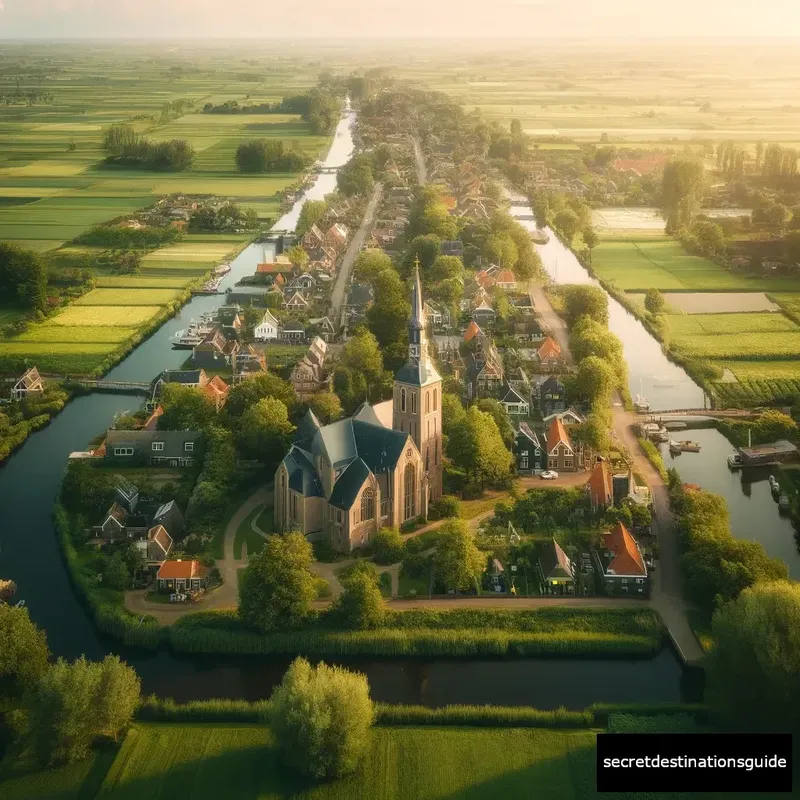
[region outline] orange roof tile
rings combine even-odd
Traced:
[[[635,539],[621,522],[617,522],[612,529],[604,534],[605,544],[608,549],[614,553],[614,557],[607,567],[607,572],[619,575],[636,575],[647,576],[647,571]]]
[[[571,451],[573,448],[572,443],[560,418],[556,417],[552,422],[548,431],[547,442],[548,452],[552,452],[559,443],[564,443]]]
[[[482,333],[481,329],[473,319],[470,323],[464,335],[464,342],[469,342],[478,335]]]
[[[613,485],[610,470],[606,461],[601,461],[595,467],[587,483],[593,502],[599,504],[604,504],[613,498]]]
[[[157,579],[200,579],[206,577],[207,573],[207,569],[200,561],[194,560],[187,561],[177,560],[165,561],[158,570]]]
[[[514,273],[509,270],[502,270],[496,275],[496,279],[498,283],[515,283],[516,279]]]
[[[561,349],[557,342],[552,337],[548,336],[540,347],[538,353],[540,360],[544,360],[552,355],[560,356],[561,352]]]
[[[163,406],[158,405],[143,425],[143,430],[153,431],[157,429],[158,423],[158,419],[164,412]]]

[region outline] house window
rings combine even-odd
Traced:
[[[573,459],[569,458],[565,459],[564,463],[565,469],[569,469],[573,467]]]
[[[134,449],[125,447],[114,448],[114,456],[132,456],[134,453]]]
[[[626,584],[628,583],[628,579],[626,578],[622,578],[621,581],[622,584]]]
[[[374,519],[375,513],[375,505],[374,492],[372,488],[366,488],[362,494],[361,507],[361,522],[365,522]]]
[[[548,465],[550,469],[554,469],[558,466],[558,462],[557,458],[553,457],[549,457],[548,461]]]
[[[400,394],[400,408],[401,412],[406,412],[406,392],[405,388],[402,388]]]
[[[152,442],[152,450],[155,451],[163,451],[164,449],[165,443],[163,442]]]
[[[644,579],[642,578],[637,578],[636,580],[636,584],[642,584],[644,583]]]
[[[528,458],[527,456],[523,456],[520,460],[520,469],[528,469]]]
[[[415,502],[416,476],[416,471],[414,465],[410,463],[405,467],[404,478],[404,515],[403,520],[406,521],[410,519],[414,516]]]
[[[417,396],[416,392],[411,392],[411,413],[416,415],[417,411]]]
[[[438,390],[434,388],[433,395],[433,410],[436,411],[438,410]]]
[[[184,447],[185,452],[193,452],[194,447],[194,443],[192,442],[185,442]]]

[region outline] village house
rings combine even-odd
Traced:
[[[223,306],[218,309],[217,314],[217,320],[224,336],[229,339],[239,339],[244,324],[240,315],[241,309],[238,303],[230,306]]]
[[[298,290],[289,290],[286,297],[282,304],[282,309],[298,312],[305,312],[310,308],[308,300],[304,296],[302,292]]]
[[[176,538],[180,537],[183,532],[185,525],[184,518],[175,500],[171,500],[159,506],[154,515],[152,521],[153,525],[162,525],[172,537]]]
[[[279,335],[279,330],[280,326],[278,321],[268,309],[264,314],[261,320],[254,328],[254,339],[257,341],[267,341],[276,340]]]
[[[280,337],[282,341],[291,344],[301,344],[305,343],[307,336],[305,326],[300,322],[296,320],[287,320],[282,325],[280,331]]]
[[[309,252],[323,246],[325,237],[323,233],[318,226],[314,223],[304,235],[301,241],[301,245]]]
[[[175,383],[183,386],[201,389],[205,387],[209,381],[208,376],[204,369],[195,369],[191,370],[167,370],[163,371],[151,381],[148,397],[150,406],[155,406],[159,401],[162,395],[164,385],[168,383]]]
[[[139,490],[134,484],[121,475],[115,475],[116,484],[115,489],[115,494],[118,500],[129,513],[135,513],[139,499]]]
[[[220,376],[216,375],[203,387],[202,391],[214,404],[216,411],[219,412],[225,405],[230,390],[229,386]]]
[[[137,430],[133,431],[115,430],[108,430],[105,442],[105,460],[112,464],[125,465],[139,465],[181,467],[188,467],[194,464],[202,444],[202,433],[197,431],[155,431]]]
[[[159,524],[152,527],[148,530],[146,538],[137,542],[137,545],[145,560],[146,567],[160,566],[168,557],[173,545],[173,540],[164,526]]]
[[[309,326],[313,334],[317,336],[327,343],[331,342],[335,337],[336,331],[334,325],[328,316],[313,318],[309,319]]]
[[[559,595],[575,593],[575,569],[572,562],[555,539],[542,544],[538,549],[538,567],[542,583],[543,594],[555,594]]]
[[[513,272],[509,270],[500,270],[494,277],[496,286],[504,291],[508,292],[515,291],[517,287],[516,279]]]
[[[194,560],[187,561],[181,559],[164,561],[157,572],[157,581],[159,589],[177,592],[197,591],[208,587],[208,570],[200,561]]]
[[[445,305],[436,303],[432,301],[427,301],[424,308],[426,322],[433,327],[448,327],[450,323],[450,314]]]
[[[13,401],[20,401],[32,394],[41,394],[44,390],[44,383],[36,367],[31,367],[19,378],[12,388],[10,396]]]
[[[610,530],[603,535],[603,540],[597,549],[593,550],[593,558],[599,572],[603,577],[606,593],[612,595],[648,596],[650,591],[650,580],[647,567],[637,542],[622,522],[617,522]]]
[[[572,472],[578,469],[578,461],[573,444],[560,419],[555,417],[548,429],[547,440],[548,469],[558,471]]]
[[[548,417],[554,413],[563,411],[567,409],[566,392],[564,384],[555,376],[550,376],[539,386],[539,393],[540,409],[543,417]]]
[[[518,475],[533,475],[538,474],[546,469],[546,463],[545,452],[536,433],[531,429],[527,423],[521,422],[516,433],[514,445],[514,454],[516,458],[516,464]]]
[[[230,366],[233,359],[240,349],[239,342],[235,339],[228,339],[220,328],[216,328],[207,335],[203,341],[193,349],[192,362],[195,366],[203,369],[220,370]]]
[[[555,418],[560,419],[567,431],[584,423],[586,419],[578,412],[574,408],[569,408],[565,410],[553,413],[543,417],[543,421],[546,426],[549,426]]]
[[[564,363],[562,358],[561,349],[557,342],[552,337],[547,336],[545,340],[537,350],[539,362],[544,366],[549,367],[560,366]]]
[[[299,291],[306,295],[317,287],[318,281],[311,273],[306,272],[294,277],[286,286],[287,289]]]
[[[477,305],[473,305],[472,314],[471,313],[472,319],[480,325],[489,326],[496,320],[496,311],[491,305],[488,299],[482,299]]]
[[[349,233],[347,227],[340,223],[334,223],[325,234],[323,242],[321,244],[338,252],[344,248],[347,242]]]
[[[103,521],[99,527],[103,537],[108,539],[115,540],[126,538],[126,524],[130,513],[123,506],[116,502],[114,502],[108,511]]]
[[[299,399],[303,400],[308,399],[311,395],[328,388],[329,384],[326,363],[328,352],[327,344],[319,337],[314,337],[307,353],[299,363],[292,370],[290,381]]]
[[[336,251],[329,247],[323,245],[315,248],[308,251],[309,257],[309,269],[318,272],[329,273],[333,272],[336,262]]]
[[[528,400],[513,387],[506,382],[501,388],[497,395],[497,399],[503,406],[509,416],[528,416],[530,411],[530,405]]]
[[[614,504],[614,494],[611,471],[607,460],[601,460],[595,466],[586,485],[591,508],[595,512],[605,509]]]
[[[441,378],[429,357],[420,280],[416,271],[409,334],[409,361],[396,373],[393,399],[373,407],[365,403],[350,417],[323,427],[310,411],[298,427],[293,445],[275,474],[275,525],[278,530],[297,528],[305,534],[323,533],[337,550],[346,552],[369,543],[380,527],[398,527],[404,523],[427,515],[428,504],[439,499],[442,491]]]

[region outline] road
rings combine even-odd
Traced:
[[[329,315],[334,325],[338,319],[343,305],[352,267],[369,230],[373,223],[376,210],[382,196],[383,186],[379,182],[374,188],[373,193],[369,201],[361,224],[351,240],[340,265],[334,284],[331,300],[331,307]]]
[[[420,186],[427,184],[427,171],[423,155],[421,149],[421,145],[418,136],[414,135],[412,138],[417,169],[417,179]]]
[[[635,470],[645,478],[652,494],[655,523],[659,548],[658,570],[652,575],[652,585],[650,605],[660,613],[676,646],[687,662],[699,661],[704,656],[703,651],[688,621],[682,590],[682,578],[680,568],[680,554],[676,535],[674,531],[674,520],[669,503],[668,490],[663,479],[641,450],[632,428],[638,417],[626,410],[619,396],[615,395],[613,409],[614,435],[625,447],[632,458]],[[569,335],[565,324],[553,308],[542,288],[531,282],[530,291],[537,312],[561,347],[563,356],[569,363],[573,363],[569,345]]]

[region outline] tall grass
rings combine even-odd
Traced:
[[[419,706],[379,704],[377,708],[377,725],[408,725],[497,727],[587,728],[593,724],[593,715],[589,710],[578,711],[561,708],[553,710],[543,710],[531,707],[517,706],[495,706],[451,705],[439,708],[431,708]]]
[[[180,704],[169,698],[164,699],[151,695],[140,702],[136,712],[136,718],[143,721],[198,722],[263,722],[269,719],[270,702],[266,700],[254,701],[219,699],[196,701]]]

